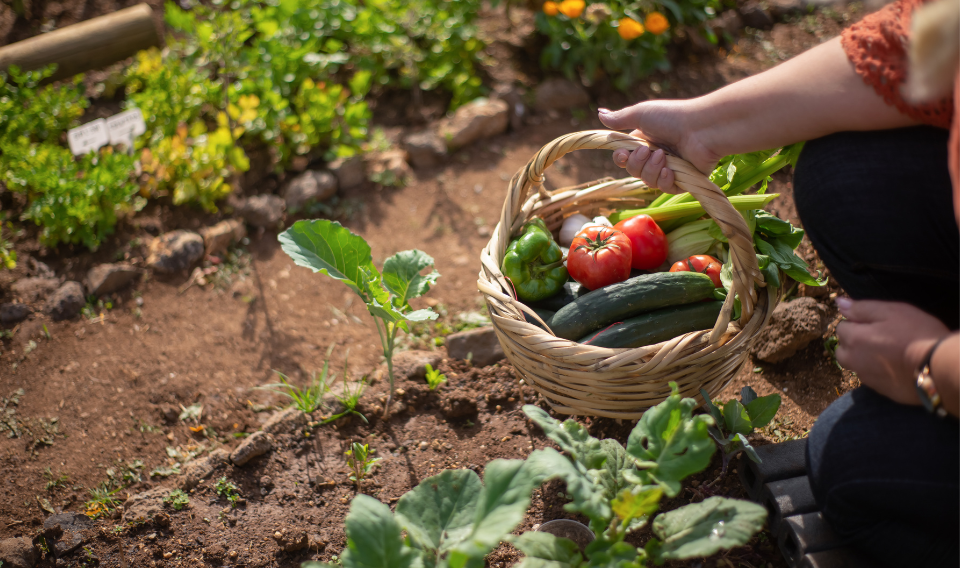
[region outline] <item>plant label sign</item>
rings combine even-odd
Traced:
[[[107,122],[103,119],[98,119],[81,126],[68,130],[67,136],[70,149],[74,155],[83,155],[96,150],[108,144],[109,138],[107,126]]]
[[[146,125],[142,114],[139,109],[135,108],[130,110],[117,114],[106,119],[106,123],[109,134],[109,141],[111,145],[128,144],[138,136],[146,133]]]

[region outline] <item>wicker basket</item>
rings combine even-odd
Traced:
[[[713,397],[735,376],[779,300],[778,290],[764,285],[747,225],[720,189],[684,159],[667,155],[667,165],[674,171],[677,186],[693,195],[720,227],[729,243],[733,267],[733,288],[741,299],[741,319],[731,322],[734,294],[729,294],[714,329],[683,335],[658,344],[630,349],[614,349],[585,345],[558,337],[524,320],[523,312],[543,323],[532,310],[516,300],[511,283],[501,274],[500,265],[512,236],[516,236],[525,221],[538,215],[552,231],[558,230],[564,218],[578,212],[591,216],[612,210],[642,206],[656,194],[635,178],[601,180],[576,187],[547,192],[543,187],[544,171],[559,158],[572,151],[583,149],[634,149],[650,143],[627,134],[608,131],[586,131],[562,136],[544,146],[511,180],[499,223],[481,255],[482,268],[477,285],[485,298],[496,334],[509,361],[515,368],[519,378],[542,394],[558,413],[634,419],[670,395],[669,381],[676,381],[685,396],[698,396],[702,387]]]

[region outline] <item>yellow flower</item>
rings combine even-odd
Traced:
[[[559,11],[564,15],[571,19],[575,19],[579,17],[585,8],[585,0],[563,0],[559,6]]]
[[[619,22],[617,30],[621,38],[627,41],[632,40],[642,35],[645,30],[642,24],[630,18],[622,18]]]
[[[555,16],[559,11],[559,3],[549,0],[543,3],[542,9],[544,13],[548,16]]]
[[[658,12],[651,12],[646,18],[644,23],[647,30],[656,35],[660,35],[670,28],[669,23],[666,17],[662,14]]]

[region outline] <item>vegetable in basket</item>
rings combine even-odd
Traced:
[[[723,264],[717,259],[708,255],[694,255],[673,264],[669,271],[670,273],[683,272],[695,272],[705,274],[710,277],[715,287],[722,287],[723,285],[721,281],[720,274]]]
[[[542,219],[537,218],[526,223],[523,228],[521,237],[510,243],[505,253],[501,268],[504,275],[511,280],[519,299],[526,301],[542,300],[558,293],[568,278],[568,271],[563,265],[563,254]]]
[[[631,241],[632,249],[632,265],[633,269],[650,270],[656,269],[664,263],[668,255],[668,247],[665,234],[653,219],[647,215],[640,215],[624,220],[616,224],[614,228],[626,234]]]
[[[613,324],[595,333],[579,339],[579,343],[610,348],[633,348],[656,344],[692,332],[705,330],[713,327],[720,313],[723,303],[719,301],[709,301],[666,308],[643,314]]]
[[[567,268],[571,276],[583,286],[591,290],[626,280],[630,277],[632,258],[632,246],[629,238],[623,232],[602,226],[590,225],[578,234],[571,245],[567,261]]]

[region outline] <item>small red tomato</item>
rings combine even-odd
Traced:
[[[633,248],[632,261],[632,269],[651,270],[661,266],[666,260],[668,252],[668,245],[664,232],[649,215],[639,215],[621,221],[613,227],[626,234],[630,240]]]
[[[578,283],[591,290],[628,279],[631,271],[632,249],[630,240],[623,232],[601,226],[591,226],[578,233],[571,245],[567,263],[568,272]]]
[[[695,255],[685,259],[674,263],[668,272],[677,272],[686,271],[703,273],[709,276],[717,288],[722,287],[720,276],[722,265],[718,259],[708,255]]]

